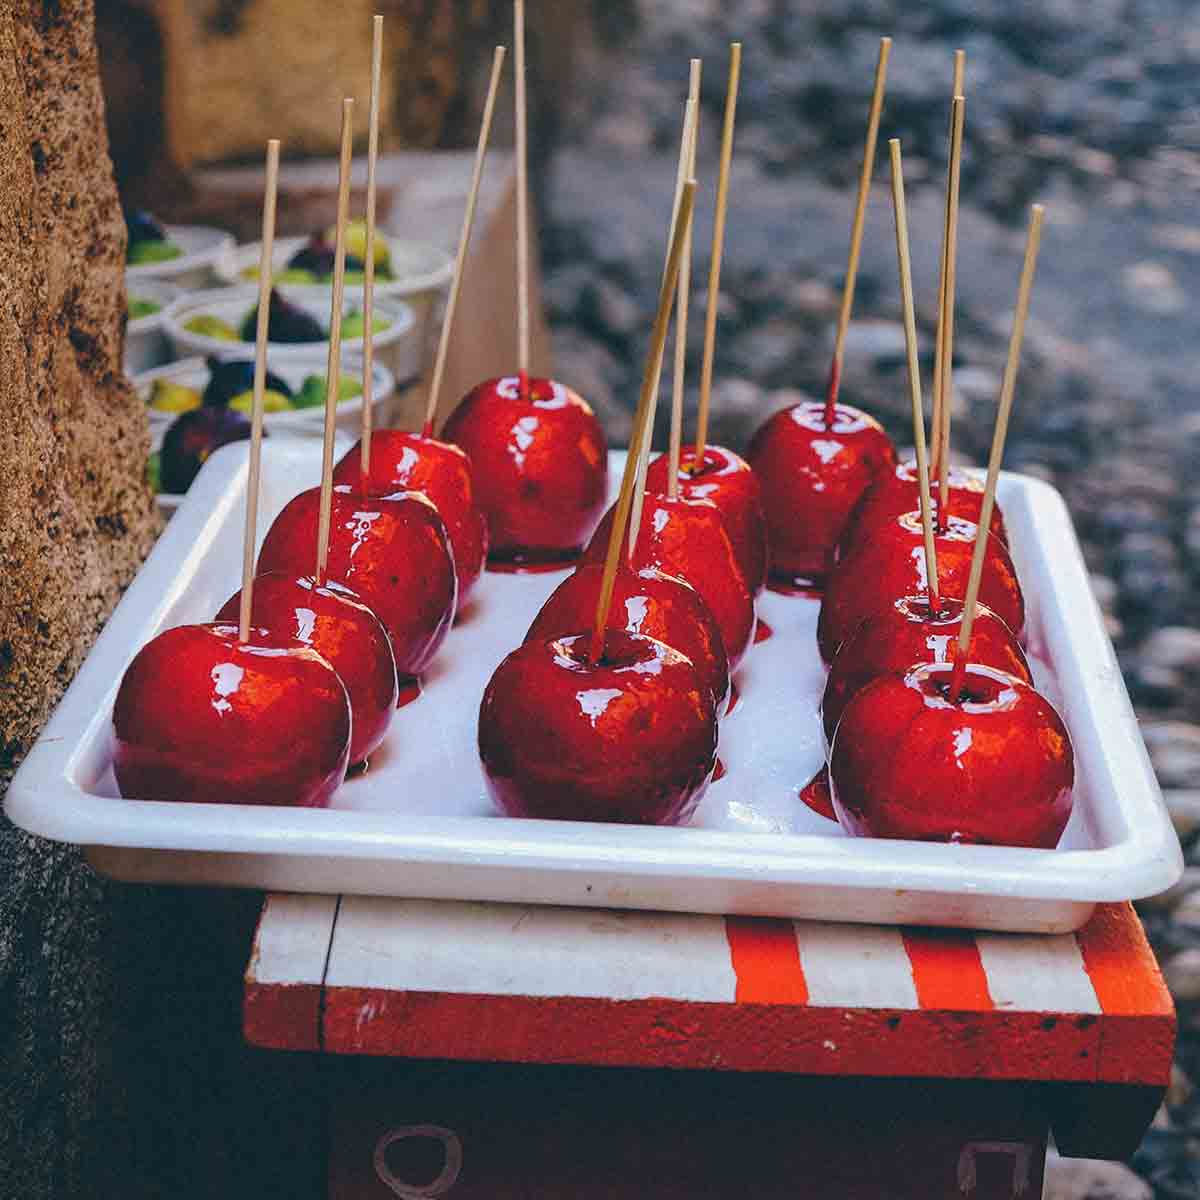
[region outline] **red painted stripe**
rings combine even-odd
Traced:
[[[725,918],[725,929],[736,979],[735,1000],[740,1003],[803,1005],[808,1004],[808,990],[800,960],[798,944],[793,923],[789,920],[730,916]]]
[[[1129,904],[1099,904],[1091,919],[1076,935],[1083,961],[1102,1010],[1107,1015],[1147,1016],[1174,1013],[1170,996],[1136,914]]]
[[[992,1011],[994,1007],[985,971],[974,935],[968,931],[952,929],[932,930],[903,930],[903,942],[911,964],[918,1001],[922,1008],[946,1011]]]

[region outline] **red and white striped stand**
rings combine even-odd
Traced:
[[[264,906],[245,983],[244,1034],[256,1046],[349,1057],[330,1077],[330,1198],[345,1200],[403,1197],[843,1197],[882,1200],[1039,1196],[1048,1130],[1064,1153],[1116,1158],[1131,1154],[1159,1103],[1170,1073],[1175,1027],[1173,1006],[1131,906],[1104,905],[1077,935],[1029,936],[533,906],[273,895]]]

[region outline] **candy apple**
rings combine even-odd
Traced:
[[[590,634],[525,643],[506,657],[490,679],[481,704],[478,733],[479,749],[489,793],[501,809],[512,816],[649,824],[677,823],[687,818],[701,799],[716,762],[717,724],[711,691],[692,663],[679,652],[649,637],[610,629],[599,664],[589,662]]]
[[[121,681],[113,710],[113,767],[122,796],[152,801],[217,802],[260,805],[324,806],[345,778],[351,739],[351,711],[346,689],[331,665],[312,649],[294,644],[285,647],[267,630],[252,627],[248,642],[239,643],[237,624],[183,625],[161,633],[138,651]]]
[[[724,521],[715,505],[708,500],[647,494],[644,499],[633,567],[651,566],[684,579],[697,591],[717,623],[731,671],[738,665],[753,639],[756,619],[753,598],[743,575]],[[607,550],[615,511],[610,507],[584,553],[584,562],[603,563]]]
[[[827,425],[823,403],[805,402],[774,414],[757,430],[746,457],[759,481],[768,529],[771,576],[781,583],[820,583],[833,567],[835,548],[852,509],[880,472],[896,463],[895,450],[885,431],[874,419],[852,406],[837,404],[833,422]]]
[[[714,445],[706,445],[702,463],[697,463],[694,447],[681,452],[678,480],[678,494],[695,499],[708,499],[716,505],[724,520],[744,575],[753,594],[757,595],[765,585],[768,567],[768,549],[767,530],[759,483],[748,463],[733,451]],[[667,494],[669,480],[669,459],[663,454],[650,464],[646,481],[647,491]]]
[[[312,648],[331,664],[347,689],[352,715],[351,764],[362,763],[383,742],[398,699],[397,672],[388,634],[378,617],[342,585],[333,581],[319,587],[313,578],[270,572],[255,577],[252,595],[251,622],[285,646],[299,643]],[[223,606],[215,619],[236,624],[239,618],[241,595],[240,589]]]
[[[402,685],[422,674],[449,631],[456,605],[457,582],[446,528],[432,503],[418,492],[399,492],[387,497],[363,498],[353,489],[340,485],[333,488],[327,578],[346,585],[382,621],[388,633]],[[314,488],[298,494],[284,507],[269,530],[259,555],[258,571],[302,575],[314,569],[320,489]]]
[[[719,628],[697,591],[688,582],[650,566],[635,570],[621,564],[616,574],[607,627],[650,637],[677,650],[693,662],[712,692],[718,712],[724,708],[730,689],[729,667]],[[557,587],[535,617],[524,641],[546,641],[572,634],[589,633],[593,627],[603,572],[603,564],[592,563],[581,566]]]
[[[950,698],[951,663],[918,665],[901,677],[885,674],[858,692],[845,709],[834,740],[830,761],[831,791],[839,823],[851,834],[889,838],[1047,848],[1056,847],[1071,813],[1075,761],[1067,728],[1051,704],[1028,684],[1001,671],[974,664],[966,667],[963,690],[955,701]]]
[[[912,511],[877,529],[872,539],[838,564],[826,583],[818,624],[818,645],[827,664],[863,620],[902,597],[928,593],[921,515]],[[989,535],[978,598],[1007,624],[1018,640],[1024,633],[1024,601],[1014,566],[1005,546]],[[977,526],[957,518],[949,519],[946,530],[935,535],[935,541],[940,595],[961,600],[965,595]]]
[[[458,584],[458,605],[461,609],[481,572],[487,552],[487,523],[475,501],[470,461],[460,447],[415,433],[392,429],[375,431],[371,440],[370,472],[366,481],[367,495],[387,495],[400,491],[422,492],[434,505],[445,524],[454,557]],[[335,484],[345,484],[355,491],[361,488],[361,444],[356,444],[338,463],[334,473]]]
[[[525,390],[516,376],[487,380],[465,396],[443,429],[443,438],[460,446],[470,459],[477,502],[487,519],[491,558],[521,565],[573,560],[602,514],[607,493],[607,444],[598,420],[583,399],[563,385],[547,378],[529,378]]]
[[[876,528],[909,511],[919,510],[920,502],[919,484],[915,464],[912,460],[907,460],[882,473],[864,494],[850,516],[838,545],[838,558],[845,557],[871,536]],[[977,524],[981,512],[984,484],[974,475],[952,466],[949,471],[948,514]],[[995,505],[989,527],[991,534],[1007,546],[1007,533],[1000,507]],[[938,515],[939,488],[937,478],[931,478],[932,515],[936,521]]]
[[[831,664],[821,705],[827,742],[832,743],[837,724],[846,705],[858,691],[880,675],[904,676],[916,663],[954,661],[963,608],[961,599],[941,597],[938,613],[931,612],[928,594],[903,596],[867,618],[839,649]],[[986,605],[977,604],[968,661],[995,668],[1032,685],[1032,678],[1025,655],[1009,627]]]

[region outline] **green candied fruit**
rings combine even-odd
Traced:
[[[289,398],[277,391],[270,389],[264,389],[264,413],[277,413],[291,410],[293,405]],[[229,402],[228,407],[240,412],[251,414],[253,409],[253,390],[248,390],[234,396]]]
[[[342,338],[347,340],[363,338],[365,330],[365,323],[363,313],[358,310],[353,310],[344,316],[342,326]],[[389,328],[391,322],[382,316],[374,316],[372,323],[373,332],[378,333]]]
[[[294,395],[292,403],[295,408],[306,408],[323,406],[326,398],[325,380],[323,375],[311,374],[305,378],[299,391]],[[339,404],[362,394],[362,383],[358,377],[343,373],[339,380]]]
[[[128,320],[133,321],[162,312],[162,305],[154,301],[134,297],[130,297],[128,303]]]
[[[161,458],[159,452],[154,452],[149,455],[146,465],[146,478],[151,490],[157,493],[162,492],[161,475]]]
[[[147,403],[152,408],[159,411],[173,413],[181,413],[200,407],[201,403],[201,394],[197,391],[164,378],[154,380]]]
[[[229,323],[212,314],[200,314],[191,318],[184,323],[184,328],[190,332],[203,336],[224,341],[239,341],[238,333]]]
[[[313,285],[320,282],[314,273],[306,269],[288,267],[272,274],[272,284]],[[256,280],[260,277],[258,265],[247,267],[240,272],[240,277],[249,280]]]
[[[131,265],[142,265],[169,261],[182,256],[182,250],[177,246],[167,241],[153,240],[143,240],[129,244],[127,251],[127,263]]]

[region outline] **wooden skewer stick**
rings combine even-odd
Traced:
[[[462,224],[459,240],[428,397],[422,435],[432,438],[447,359],[449,343],[474,221],[482,173],[487,151],[496,98],[506,52],[505,47],[497,46],[494,52],[492,68],[477,144],[471,182]]]
[[[832,427],[839,390],[845,343],[852,310],[867,205],[873,172],[878,132],[885,91],[888,61],[892,42],[890,36],[881,39],[868,118],[867,134],[851,233],[848,261],[826,394],[824,417],[826,427]]]
[[[243,568],[239,615],[239,642],[248,641],[252,607],[252,596],[261,457],[270,296],[272,281],[272,262],[280,143],[278,139],[270,139],[267,144],[266,167],[259,272],[259,285],[253,387],[252,428],[249,453]]]
[[[383,17],[375,14],[372,24],[372,51],[367,168],[367,186],[365,220],[366,226],[363,295],[363,368],[361,422],[361,460],[360,475],[362,491],[366,494],[369,473],[373,416],[373,321],[376,220],[376,174],[378,153]]]
[[[589,661],[595,666],[603,656],[604,638],[625,531],[631,508],[639,461],[644,439],[648,436],[648,425],[657,364],[661,365],[687,229],[692,217],[696,184],[694,179],[685,184],[671,240],[671,245],[660,293],[634,426],[608,546],[589,650]]]
[[[951,161],[948,168],[943,225],[943,237],[939,269],[938,312],[935,349],[933,414],[931,424],[932,467],[936,471],[938,467],[942,416],[940,383],[942,375],[941,367],[944,344],[944,318],[947,310],[946,293],[947,254],[950,243],[950,211],[952,180],[953,132],[954,114],[952,105],[948,139],[951,149]],[[965,50],[957,49],[954,55],[952,98],[962,95],[965,73]]]
[[[940,611],[939,583],[931,508],[930,486],[925,437],[924,416],[919,367],[906,208],[900,143],[899,139],[889,139],[897,248],[906,343],[915,450],[920,490],[920,503],[930,609],[934,614]]]
[[[954,311],[956,291],[957,238],[960,177],[965,101],[961,95],[954,97],[952,108],[952,133],[946,265],[941,323],[943,354],[935,386],[940,399],[941,424],[937,443],[934,447],[934,455],[938,465],[939,492],[938,507],[938,528],[945,531],[948,520],[949,472],[949,445],[952,416],[952,363],[954,339]]]
[[[646,489],[646,481],[657,408],[662,362],[661,356],[654,365],[648,429],[639,459],[638,471],[631,508],[628,539],[628,557],[631,564],[634,559]],[[670,227],[673,232],[677,222],[684,185],[691,176],[688,169],[691,147],[690,140],[697,114],[696,103],[689,97],[685,109]],[[685,233],[684,256],[679,268],[679,283],[683,278],[683,271],[691,239]],[[676,315],[676,337],[678,338],[678,309]]]
[[[678,476],[681,454],[683,409],[686,375],[687,327],[690,295],[693,230],[689,225],[686,235],[683,260],[681,264],[675,314],[673,381],[671,421],[668,454],[668,497],[675,498],[678,493]],[[699,113],[699,99],[702,62],[695,57],[690,63],[688,102],[692,109],[690,129],[684,135],[689,140],[686,176],[695,177],[696,149]]]
[[[350,179],[352,140],[353,98],[343,98],[339,171],[339,182],[335,231],[335,252],[326,379],[325,418],[317,548],[316,583],[324,584],[328,559],[332,495],[333,456],[340,374],[341,332],[344,298],[345,254],[345,237]]]
[[[972,630],[985,559],[999,473],[1007,434],[1032,287],[1040,245],[1044,206],[1035,203],[1031,208],[1025,253],[989,460],[987,478],[981,507],[951,681],[949,700],[956,703],[961,687],[969,653]]]
[[[714,361],[716,329],[732,149],[740,73],[742,43],[733,41],[730,48],[730,59],[722,136],[705,319],[705,329],[694,461],[697,466],[703,462],[706,445]]]
[[[516,203],[517,265],[518,367],[522,400],[527,397],[530,366],[530,325],[528,173],[527,156],[527,110],[525,44],[525,0],[514,0],[515,104],[515,142],[517,189]]]

